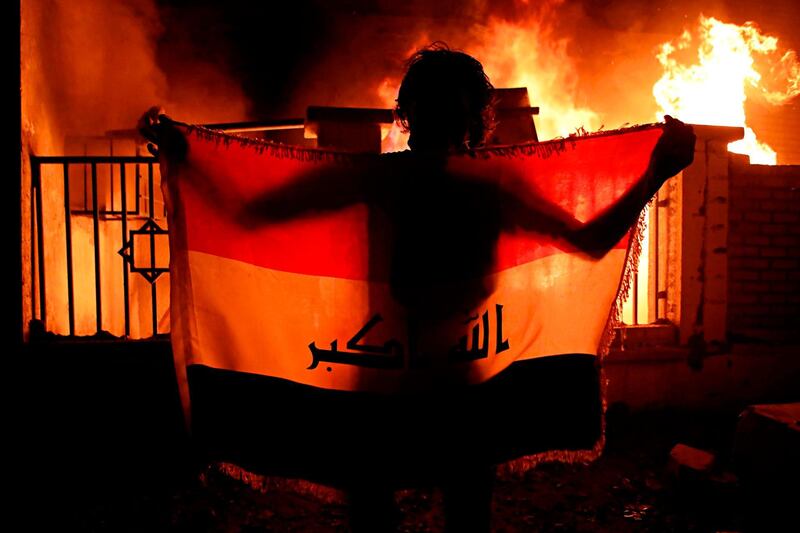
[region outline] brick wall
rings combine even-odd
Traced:
[[[752,338],[779,341],[800,341],[800,166],[772,166],[748,165],[746,158],[732,156],[730,160],[728,257],[729,283],[728,331],[732,341]]]

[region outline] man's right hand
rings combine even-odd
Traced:
[[[663,132],[654,149],[651,159],[651,164],[655,178],[659,181],[658,186],[671,177],[677,174],[693,162],[696,137],[692,127],[666,114]]]

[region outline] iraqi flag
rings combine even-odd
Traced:
[[[644,177],[662,127],[652,126],[446,156],[405,153],[377,155],[308,150],[223,134],[174,122],[160,152],[170,226],[171,336],[174,356],[195,438],[211,459],[240,465],[251,471],[346,484],[354,472],[378,469],[410,482],[446,458],[480,457],[522,471],[543,458],[589,459],[602,447],[603,381],[599,363],[618,317],[621,292],[635,262],[638,226],[611,243],[580,241],[574,229],[596,220]]]

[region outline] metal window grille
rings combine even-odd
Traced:
[[[31,262],[33,286],[31,293],[34,320],[40,320],[44,331],[48,331],[47,296],[48,280],[59,273],[50,272],[45,250],[49,247],[63,247],[65,252],[67,317],[69,336],[76,336],[76,307],[75,278],[89,273],[76,271],[75,258],[74,226],[77,218],[90,219],[94,285],[94,307],[96,334],[103,333],[105,305],[121,305],[124,318],[123,335],[128,338],[131,334],[130,291],[130,274],[138,274],[150,283],[151,335],[159,335],[158,316],[157,280],[168,271],[168,263],[158,261],[156,250],[156,237],[167,235],[163,202],[157,200],[158,189],[155,184],[158,174],[157,160],[151,156],[31,156],[32,196],[33,201],[32,218]],[[120,262],[122,285],[122,301],[103,301],[102,236],[107,240],[111,222],[120,225],[116,249]],[[57,218],[46,212],[49,207],[56,211],[56,202],[44,202],[45,197],[52,198],[63,186],[63,242],[56,242],[59,231],[51,231],[49,224],[57,225]],[[147,241],[144,251],[139,244],[142,237]],[[76,189],[81,192],[77,199],[72,194]],[[136,258],[144,254],[144,262]]]

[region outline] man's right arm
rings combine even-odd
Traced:
[[[631,188],[610,206],[589,221],[581,222],[560,207],[541,198],[526,201],[525,206],[516,196],[508,195],[505,204],[514,211],[513,218],[522,227],[529,230],[542,232],[562,238],[579,249],[595,257],[602,257],[626,234],[637,220],[643,208],[658,191],[665,181],[685,168],[693,161],[695,138],[692,127],[667,116],[663,132],[654,149],[647,169]]]

